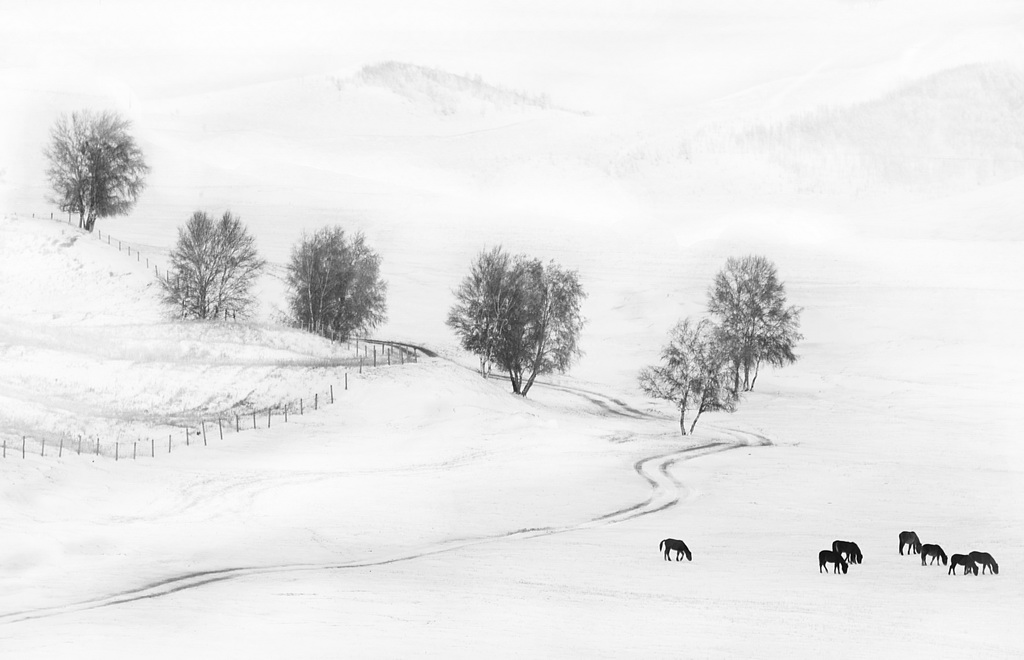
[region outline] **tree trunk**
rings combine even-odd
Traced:
[[[521,384],[521,375],[517,376],[517,375],[514,371],[510,370],[509,375],[513,390],[513,393],[520,394]]]
[[[691,425],[690,430],[690,434],[692,435],[697,422],[704,410],[704,405],[698,408],[697,413]]]
[[[682,436],[687,436],[687,432],[684,419],[685,415],[685,407],[681,407],[680,412],[679,425]]]
[[[754,375],[753,379],[750,384],[749,391],[753,391],[755,383],[759,373],[760,359],[755,364],[755,368]]]

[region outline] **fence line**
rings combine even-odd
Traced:
[[[213,415],[202,415],[191,419],[165,425],[164,429],[178,428],[178,441],[173,432],[167,434],[166,454],[195,445],[209,446],[211,442],[224,440],[225,436],[272,428],[277,424],[294,422],[296,417],[318,412],[324,406],[340,403],[351,383],[347,368],[337,384],[329,383],[325,389],[313,392],[309,395],[266,406],[229,409]],[[72,432],[62,432],[48,443],[46,437],[32,438],[27,434],[21,434],[20,441],[11,442],[7,435],[3,437],[0,458],[6,459],[38,452],[39,456],[62,458],[64,453],[80,456],[84,452],[87,456],[111,458],[116,462],[157,457],[157,437],[154,431],[141,434],[130,440],[117,439],[105,441],[102,437]],[[368,345],[389,349],[380,351],[382,356],[387,355],[392,365],[418,362],[419,349],[383,341],[359,338],[348,342],[351,347],[359,346],[364,349]],[[376,366],[387,366],[382,358]]]
[[[204,446],[208,446],[207,422],[217,425],[217,439],[224,440],[225,432],[237,434],[263,428],[257,417],[266,413],[266,428],[271,428],[275,414],[288,424],[288,414],[303,416],[311,410],[316,413],[322,405],[337,403],[334,384],[329,384],[326,390],[313,392],[311,397],[301,397],[265,407],[230,409],[211,417],[201,416],[175,424],[167,424],[164,428],[177,428],[182,431],[186,448],[198,443],[201,437]],[[76,456],[80,456],[83,452],[94,457],[113,458],[116,463],[125,460],[138,460],[140,443],[145,457],[145,445],[149,442],[149,458],[157,457],[157,437],[152,434],[140,435],[134,440],[125,441],[120,439],[104,441],[101,437],[74,432],[60,432],[56,453],[51,445],[48,455],[46,437],[35,439],[22,433],[19,447],[9,442],[7,434],[3,436],[0,457],[6,459],[20,451],[22,458],[26,457],[28,440],[38,444],[40,457],[55,456],[62,459],[66,446],[70,455],[72,447]],[[418,362],[420,353],[433,358],[436,354],[424,348],[406,343],[357,336],[344,342],[358,360],[358,375],[364,369]],[[95,233],[97,239],[130,255],[133,247],[130,243],[116,238],[97,229]],[[345,369],[342,381],[338,383],[339,394],[349,389],[349,370]],[[171,453],[183,442],[174,443],[174,433],[169,433],[166,453]],[[136,262],[142,263],[141,251],[135,248]],[[244,416],[247,420],[251,414],[252,420],[251,426],[242,422]],[[49,219],[64,223],[51,212]],[[67,224],[74,226],[69,213]],[[342,343],[335,338],[327,338],[334,343]],[[155,273],[159,276],[158,266],[154,264]],[[232,431],[231,416],[235,422]],[[146,262],[148,268],[150,264],[148,256]],[[130,449],[131,459],[127,458]]]

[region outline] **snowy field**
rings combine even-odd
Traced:
[[[61,2],[3,8],[0,131],[0,426],[7,456],[0,460],[0,658],[685,657],[845,657],[1014,658],[1024,656],[1024,468],[1021,322],[1024,310],[1024,10],[1012,2],[808,1],[653,4],[645,8],[447,3],[435,12],[402,1],[340,10],[311,0],[241,11],[235,4],[106,4],[89,16]],[[705,414],[693,436],[680,438],[673,408],[640,395],[636,371],[655,361],[673,323],[703,310],[707,286],[728,257],[753,253],[774,260],[803,321],[798,363],[762,374],[735,414]],[[510,395],[507,380],[480,378],[444,323],[455,289],[479,250],[499,244],[579,270],[586,291],[583,358],[568,375],[547,377],[524,399]],[[389,283],[389,320],[375,336],[425,346],[440,356],[359,371],[354,351],[285,327],[283,269],[295,240],[328,222],[366,233]],[[98,221],[103,238],[50,218],[41,148],[57,115],[84,107],[117,109],[128,116],[154,171],[132,216]],[[179,226],[196,210],[238,212],[270,263],[256,320],[242,324],[177,323],[161,305],[152,267],[164,268]],[[241,433],[194,435],[197,421],[294,402],[334,387],[335,403]],[[903,529],[952,553],[988,550],[1001,564],[999,576],[960,577],[897,551]],[[866,557],[846,575],[819,574],[816,554],[837,538],[857,541]],[[664,562],[657,545],[667,536],[686,540],[694,561]]]

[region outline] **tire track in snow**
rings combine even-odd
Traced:
[[[445,553],[476,545],[511,539],[528,539],[617,524],[663,511],[679,503],[684,486],[669,472],[677,463],[724,451],[755,445],[772,444],[766,438],[734,429],[727,429],[738,440],[732,441],[719,440],[641,459],[634,464],[634,469],[651,487],[651,495],[642,502],[578,523],[568,525],[521,529],[500,534],[452,539],[429,545],[413,552],[373,561],[357,560],[335,563],[286,564],[262,566],[235,567],[188,573],[149,583],[140,587],[74,603],[0,614],[0,625],[40,619],[153,599],[223,581],[265,575],[377,567]],[[755,443],[749,442],[744,436],[757,439]]]

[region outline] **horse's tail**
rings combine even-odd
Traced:
[[[666,540],[662,540],[660,544],[659,545],[659,550],[663,551],[666,543]]]

